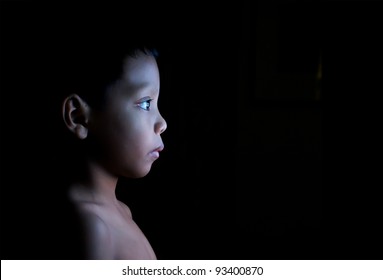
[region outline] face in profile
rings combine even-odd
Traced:
[[[140,53],[135,57],[127,57],[124,62],[123,72],[120,78],[107,89],[105,105],[99,110],[90,110],[90,116],[88,126],[87,142],[91,144],[90,153],[92,160],[114,175],[135,178],[143,177],[149,172],[154,161],[159,158],[160,153],[164,146],[161,136],[167,126],[166,122],[160,113],[158,106],[160,83],[159,71],[156,60],[153,56]]]

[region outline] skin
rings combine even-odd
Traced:
[[[84,154],[84,174],[71,185],[69,195],[79,212],[85,226],[86,242],[86,259],[156,259],[156,255],[148,241],[133,219],[131,212],[127,205],[117,199],[115,193],[117,182],[119,177],[139,178],[147,175],[164,146],[161,137],[167,126],[166,122],[159,112],[158,103],[160,84],[159,70],[154,57],[140,52],[137,57],[128,57],[124,62],[124,69],[121,78],[109,87],[106,94],[106,101],[102,109],[94,110],[79,96],[75,94],[67,97],[63,104],[63,118],[67,128],[81,141],[85,144],[86,150]]]

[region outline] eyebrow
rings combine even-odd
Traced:
[[[146,92],[149,95],[159,96],[159,89],[153,87],[148,83],[144,82],[146,83],[141,83],[137,85],[134,85],[130,84],[126,85],[122,84],[120,89],[125,92],[128,92],[133,95],[138,95],[142,93],[142,91]]]
[[[149,88],[151,92],[156,93],[156,94],[159,93],[159,88],[156,88],[152,87],[150,83],[145,82],[138,85],[139,86],[134,86],[138,91],[147,89],[148,88]]]

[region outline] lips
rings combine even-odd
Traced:
[[[155,150],[152,151],[155,152],[160,152],[164,149],[164,145],[162,145],[158,146]]]
[[[159,158],[159,153],[164,149],[164,145],[161,145],[157,147],[157,148],[150,152],[150,155],[154,158]]]

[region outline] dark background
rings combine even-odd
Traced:
[[[120,180],[117,190],[118,197],[130,207],[134,218],[150,241],[159,259],[315,259],[348,258],[341,252],[327,249],[333,244],[325,218],[322,184],[322,121],[323,103],[322,82],[319,77],[322,52],[321,27],[321,5],[316,1],[258,1],[254,3],[235,1],[208,6],[202,2],[192,2],[175,5],[161,4],[158,13],[163,20],[152,26],[162,34],[160,109],[168,124],[168,129],[163,135],[165,150],[147,177],[135,180]],[[31,1],[1,1],[1,8],[1,216],[1,249],[2,259],[46,258],[37,250],[28,248],[39,233],[39,226],[50,221],[49,214],[65,219],[65,209],[51,211],[45,201],[58,196],[55,190],[55,179],[44,173],[43,154],[56,151],[49,143],[49,127],[44,119],[44,102],[39,94],[39,56],[43,54],[40,47],[50,41],[34,36],[36,27],[41,26],[50,6],[38,5]],[[59,238],[48,233],[43,233],[41,248],[67,242],[64,231]],[[40,187],[49,180],[49,187]]]

